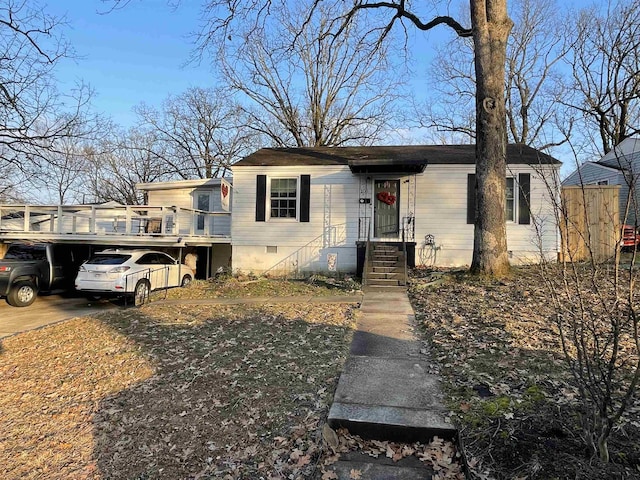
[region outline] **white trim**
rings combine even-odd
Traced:
[[[282,222],[286,223],[299,222],[300,208],[300,190],[301,184],[300,179],[300,175],[293,175],[271,176],[267,175],[267,186],[265,198],[265,220],[271,222]],[[289,217],[271,217],[271,190],[272,180],[281,180],[296,180],[296,214],[295,218]]]
[[[518,215],[519,211],[518,206],[520,184],[519,184],[517,176],[506,176],[506,181],[507,181],[512,178],[513,182],[512,196],[513,198],[513,210],[511,218],[507,218],[506,215],[507,213],[505,208],[505,221],[508,223],[512,223],[517,224],[519,220]],[[505,207],[506,205],[507,198],[506,195],[506,188],[505,189]],[[506,183],[505,181],[505,187]]]
[[[137,189],[143,191],[170,190],[180,188],[188,188],[211,187],[220,186],[220,178],[208,178],[206,179],[197,179],[173,181],[164,182],[142,183],[135,184]],[[225,177],[226,181],[232,184],[232,177]]]

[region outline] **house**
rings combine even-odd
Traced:
[[[599,160],[594,162],[586,162],[582,164],[573,172],[563,180],[562,186],[620,185],[619,200],[620,223],[638,226],[640,222],[640,190],[633,187],[640,178],[640,138],[629,137],[623,141]],[[629,209],[626,208],[629,201]]]
[[[408,265],[458,266],[470,264],[472,259],[475,206],[475,145],[429,145],[422,146],[325,147],[315,148],[263,148],[233,165],[234,190],[233,219],[231,228],[232,264],[234,270],[266,274],[285,274],[293,272],[362,272],[367,259],[367,245],[384,244],[406,251]],[[509,145],[507,151],[507,232],[509,253],[513,264],[539,261],[541,252],[555,260],[558,250],[557,231],[551,196],[543,177],[557,174],[561,162],[525,145]]]

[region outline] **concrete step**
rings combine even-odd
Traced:
[[[394,260],[372,260],[370,263],[371,266],[376,267],[398,267],[403,266],[403,265]]]
[[[376,273],[403,273],[404,269],[403,266],[395,265],[397,266],[371,266],[368,270],[367,268],[367,273],[375,272]]]
[[[345,454],[341,454],[340,460],[326,469],[336,473],[338,480],[353,480],[352,470],[356,470],[360,472],[360,478],[363,480],[431,480],[434,474],[433,470],[415,457],[411,457],[395,462],[390,459],[383,456],[376,458],[357,452],[353,452]]]
[[[350,432],[366,438],[408,442],[427,442],[434,436],[448,439],[456,437],[456,430],[447,420],[447,412],[443,407],[438,378],[427,373],[429,366],[415,358],[372,357],[366,356],[350,356],[340,379],[328,417],[329,425],[333,428],[347,428]]]
[[[398,280],[403,279],[404,275],[400,272],[380,272],[375,270],[368,273],[368,277],[366,277],[370,280],[377,279],[394,279]]]
[[[384,287],[387,286],[392,286],[396,287],[402,285],[402,281],[399,279],[383,279],[367,278],[367,285],[372,286]]]
[[[399,258],[398,257],[394,257],[387,255],[381,255],[379,256],[375,256],[371,257],[371,261],[374,262],[386,262],[401,263]],[[404,261],[401,262],[404,263]]]

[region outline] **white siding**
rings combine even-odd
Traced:
[[[469,265],[472,261],[474,228],[473,224],[467,224],[467,175],[476,171],[473,165],[431,165],[426,168],[424,173],[418,176],[418,190],[416,210],[416,264],[440,266],[456,266]],[[517,179],[520,173],[531,173],[531,224],[521,225],[517,223],[517,212],[515,222],[507,222],[507,244],[512,264],[529,263],[537,261],[540,257],[540,250],[544,251],[547,257],[555,258],[557,251],[557,238],[555,217],[547,186],[539,173],[534,168],[524,165],[510,165],[508,175]],[[424,238],[428,235],[432,235],[436,245],[428,245]],[[516,213],[518,208],[516,199]]]
[[[280,274],[292,271],[326,271],[327,253],[338,253],[338,271],[355,272],[359,215],[361,208],[359,204],[361,177],[352,173],[347,166],[304,166],[297,167],[239,167],[234,169],[234,187],[232,235],[233,257],[233,269],[247,272]],[[458,266],[471,264],[473,245],[473,225],[467,224],[467,175],[474,172],[474,165],[429,165],[422,174],[416,176],[415,222],[416,264]],[[510,221],[507,225],[508,246],[513,264],[533,262],[539,259],[541,248],[548,257],[555,258],[557,251],[557,239],[555,218],[545,183],[533,167],[523,166],[510,166],[509,176],[517,177],[519,173],[531,173],[531,225],[521,225]],[[303,173],[311,176],[310,222],[304,223],[292,220],[277,219],[255,222],[256,196],[256,175],[265,174],[269,177],[298,177]],[[399,198],[401,219],[414,209],[405,190],[412,184],[403,182],[409,177],[389,175],[379,175],[368,178],[371,183],[374,178],[401,179],[401,190]],[[433,234],[435,246],[427,245],[424,238]]]
[[[338,270],[345,272],[355,271],[356,265],[355,243],[357,239],[358,213],[358,180],[347,167],[315,167],[305,166],[304,168],[288,167],[270,167],[267,173],[263,167],[244,167],[234,169],[233,221],[232,226],[233,270],[280,274],[289,271],[319,272],[326,269],[328,253],[338,253]],[[264,222],[255,222],[256,200],[256,176],[265,173],[270,177],[298,177],[302,174],[310,174],[310,222],[302,222],[286,219],[268,219]],[[277,253],[267,253],[267,247],[277,247]]]

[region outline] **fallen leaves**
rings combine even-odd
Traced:
[[[142,308],[108,312],[95,318],[78,319],[3,340],[0,358],[0,424],[3,434],[0,438],[0,478],[92,479],[113,478],[223,478],[311,478],[321,451],[322,427],[351,338],[354,319],[352,307],[341,305],[286,305],[250,307],[151,305]]]
[[[433,272],[415,271],[409,291],[416,318],[424,330],[428,343],[424,349],[437,363],[436,368],[443,378],[449,408],[470,455],[469,467],[477,478],[552,478],[568,476],[590,479],[605,478],[632,478],[634,468],[640,468],[640,429],[631,423],[640,411],[640,403],[637,398],[618,435],[614,432],[610,449],[620,452],[618,465],[612,462],[605,466],[585,461],[577,418],[580,411],[576,408],[579,393],[564,363],[562,348],[553,320],[555,312],[537,266],[513,268],[510,276],[499,281],[475,277],[463,272],[440,272],[437,284],[432,283]]]
[[[461,457],[454,444],[436,436],[427,445],[419,442],[409,444],[379,440],[367,440],[352,434],[347,429],[339,429],[335,434],[338,440],[338,446],[327,449],[321,459],[323,474],[323,480],[337,478],[333,476],[332,466],[341,459],[342,455],[354,452],[373,458],[388,458],[394,463],[398,463],[409,457],[415,457],[421,461],[425,468],[425,476],[431,472],[434,474],[433,478],[437,479],[464,480]],[[352,468],[350,478],[360,478],[361,471]]]

